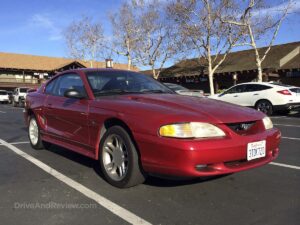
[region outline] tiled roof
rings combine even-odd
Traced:
[[[280,65],[280,60],[297,48],[300,48],[300,42],[295,42],[291,43],[272,46],[272,47],[265,60],[263,61],[262,66],[263,70],[268,68],[277,70],[282,69],[293,69],[300,68],[300,53],[296,56],[292,58],[283,65]],[[221,66],[217,69],[216,73],[237,72],[239,71],[256,70],[257,68],[255,60],[255,54],[253,49],[249,50],[245,50],[241,51],[233,52],[228,55],[226,59]],[[161,77],[177,76],[194,74],[195,73],[200,74],[201,68],[206,66],[206,63],[204,59],[201,59],[201,63],[199,63],[199,59],[187,59],[189,60],[184,60],[170,67],[163,70],[161,74]],[[262,53],[267,48],[260,48],[258,51]],[[206,72],[205,68],[203,72]]]
[[[90,62],[65,58],[52,57],[21,54],[0,52],[0,68],[9,69],[20,69],[24,70],[45,71],[54,71],[76,61],[85,66],[86,67],[90,67]],[[105,62],[93,62],[93,68],[101,68],[105,67]],[[127,64],[121,64],[114,62],[114,68],[119,69],[127,69]],[[139,69],[133,66],[133,70],[137,70]]]

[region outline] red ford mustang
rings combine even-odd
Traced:
[[[33,148],[38,149],[50,143],[62,146],[99,161],[99,165],[105,177],[110,184],[121,188],[133,186],[142,183],[148,173],[190,177],[208,176],[232,173],[257,167],[268,163],[277,157],[281,133],[273,125],[270,119],[260,112],[244,107],[209,99],[177,95],[162,84],[147,76],[134,72],[109,69],[82,69],[66,71],[52,78],[36,92],[29,93],[26,100],[25,119],[28,126],[30,142]]]

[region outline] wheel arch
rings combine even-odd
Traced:
[[[98,160],[99,158],[99,150],[101,141],[104,135],[109,128],[113,126],[119,126],[125,129],[129,135],[133,142],[136,148],[139,155],[140,155],[140,153],[135,140],[132,132],[128,125],[122,120],[118,118],[114,117],[110,118],[107,118],[104,122],[100,128],[99,137],[99,139],[96,146],[96,150],[95,159]]]
[[[258,100],[257,100],[254,105],[255,109],[257,105],[260,101],[267,101],[271,103],[272,105],[273,106],[274,106],[272,102],[273,101],[271,101],[268,99],[263,98]]]

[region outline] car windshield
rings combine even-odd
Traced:
[[[26,93],[28,89],[29,88],[20,88],[20,92],[22,93]]]
[[[0,95],[7,95],[7,92],[5,91],[0,91]]]
[[[116,94],[125,94],[134,93],[138,94],[151,93],[173,93],[172,91],[163,85],[159,82],[148,76],[138,73],[127,71],[94,71],[86,73],[89,83],[95,96],[109,95]]]
[[[176,84],[170,83],[164,83],[165,85],[174,91],[188,91],[190,90],[182,86]]]

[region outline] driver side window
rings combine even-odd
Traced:
[[[65,91],[72,89],[76,89],[78,91],[84,96],[86,96],[86,93],[83,82],[82,83],[81,77],[77,74],[64,74],[66,75],[62,75],[55,86],[54,93],[55,95],[60,96],[64,96]]]
[[[48,94],[57,96],[61,96],[63,97],[66,90],[75,89],[80,92],[83,96],[86,96],[86,93],[83,82],[82,83],[81,77],[77,74],[66,74],[59,76],[59,77],[52,81],[47,85],[45,89],[45,93]]]
[[[225,92],[227,93],[224,94],[232,94],[245,92],[245,85],[238,85],[232,88]]]

